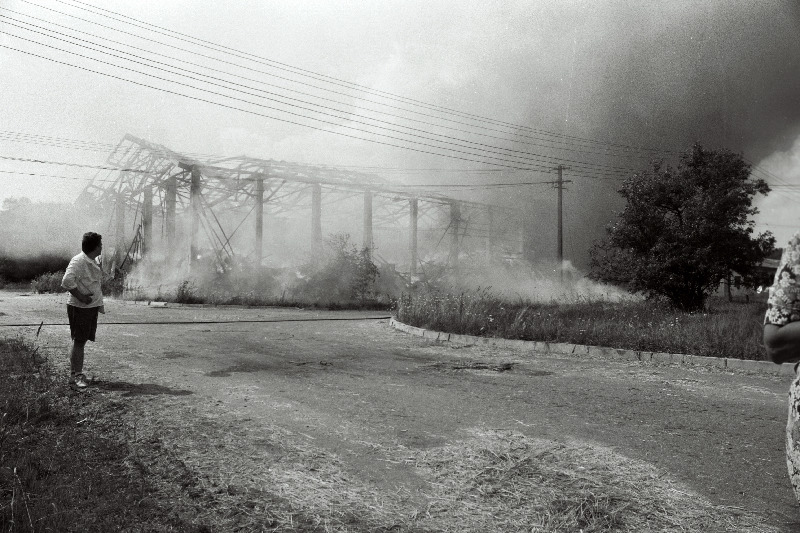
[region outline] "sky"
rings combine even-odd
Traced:
[[[398,0],[376,1],[238,1],[0,0],[0,199],[24,196],[37,201],[72,201],[104,162],[110,146],[129,133],[183,152],[257,157],[318,164],[370,167],[392,183],[441,185],[553,181],[557,164],[565,165],[564,178],[571,180],[564,195],[565,256],[583,266],[589,247],[623,206],[617,191],[623,178],[658,157],[673,162],[694,143],[741,152],[776,189],[758,203],[757,231],[771,230],[783,244],[800,224],[800,5],[793,0],[551,1]],[[436,189],[437,193],[533,210],[544,256],[555,250],[556,192],[549,184],[474,191]]]

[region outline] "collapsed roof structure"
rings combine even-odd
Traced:
[[[82,198],[96,202],[108,215],[108,233],[112,233],[115,262],[118,267],[153,255],[158,248],[163,258],[190,269],[202,255],[212,253],[218,262],[244,255],[257,266],[280,254],[276,248],[318,248],[330,229],[358,235],[377,261],[395,263],[397,270],[415,276],[424,257],[440,257],[454,270],[476,255],[486,258],[522,253],[522,213],[514,209],[467,201],[387,182],[378,176],[344,168],[302,164],[241,156],[223,158],[181,153],[127,134],[106,159],[114,169],[95,178],[86,188]],[[154,235],[154,217],[161,220],[160,235]]]

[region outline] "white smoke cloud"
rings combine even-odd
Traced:
[[[772,192],[766,197],[761,196],[756,199],[755,205],[759,208],[760,212],[755,218],[757,231],[769,230],[775,235],[777,247],[783,247],[795,232],[800,231],[800,135],[788,150],[774,152],[756,165],[769,173],[766,179],[773,187]]]

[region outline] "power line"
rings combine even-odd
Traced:
[[[454,159],[492,165],[519,170],[536,170],[536,168],[516,166],[512,165],[468,158],[435,152],[366,138],[298,122],[218,102],[195,96],[188,95],[172,90],[154,86],[96,70],[62,61],[31,52],[12,47],[4,44],[0,44],[4,48],[59,64],[72,67],[144,87],[222,107],[295,125],[346,137],[382,145],[404,149],[412,151]]]
[[[279,85],[273,84],[224,71],[164,54],[148,50],[115,40],[82,31],[81,35],[94,37],[100,39],[125,46],[129,48],[183,63],[223,74],[227,77],[235,77],[259,84],[277,88],[294,93],[336,103],[342,105],[348,105],[355,109],[363,110],[409,121],[417,122],[425,125],[437,127],[444,127],[462,133],[468,133],[485,137],[557,150],[567,150],[577,153],[601,155],[607,156],[612,155],[620,156],[618,153],[588,151],[564,146],[563,141],[556,145],[550,144],[543,144],[526,141],[466,130],[406,117],[399,115],[369,108],[347,104],[341,101],[305,92],[289,89]],[[112,48],[90,41],[69,35],[3,15],[0,16],[6,18],[37,28],[83,42],[91,43],[96,45],[130,55],[134,57],[184,70],[183,68],[150,59],[143,58],[125,51]],[[77,32],[75,29],[36,17],[1,7],[0,8],[10,12],[44,22],[50,25],[66,29],[70,31]],[[306,101],[275,93],[266,92],[269,94],[274,94],[279,97],[302,102],[312,105],[320,105]],[[502,133],[511,133],[491,128],[480,127],[480,129]],[[225,79],[215,77],[200,73],[197,74],[230,83]],[[472,127],[477,127],[467,123],[449,120],[448,121]],[[539,140],[540,139],[526,135],[522,137]],[[630,152],[624,155],[628,157],[634,156]],[[440,117],[433,117],[439,120],[448,120]],[[542,139],[545,142],[556,142]],[[247,87],[243,85],[232,83],[236,85]],[[235,66],[245,68],[240,65]],[[26,28],[21,28],[31,31]]]
[[[246,94],[309,112],[315,113],[372,128],[377,128],[413,138],[406,139],[374,131],[366,130],[344,124],[338,125],[345,128],[437,149],[445,149],[472,156],[485,157],[491,159],[518,164],[529,164],[528,161],[547,163],[551,161],[566,161],[593,171],[610,172],[622,172],[635,171],[635,169],[605,165],[599,165],[506,148],[471,141],[451,136],[438,134],[417,128],[402,126],[382,120],[351,114],[377,122],[405,128],[418,133],[410,133],[390,127],[376,125],[331,113],[277,100],[273,98],[262,96],[214,82],[203,80],[196,77],[182,74],[105,52],[98,52],[174,75],[183,76],[195,81]],[[176,81],[138,70],[126,67],[22,37],[8,32],[2,32],[17,38],[111,66],[172,83]],[[268,105],[261,104],[201,87],[188,85],[190,88],[272,110],[290,114],[296,116],[329,124],[334,124],[329,121],[309,116]],[[441,146],[415,140],[417,138],[450,146]],[[90,47],[69,43],[75,46],[94,50]],[[434,135],[448,140],[437,139],[427,135]],[[452,149],[451,146],[467,149],[463,150]],[[480,150],[480,153],[465,150]],[[57,40],[68,42],[62,39],[51,37]],[[326,109],[332,109],[325,106],[317,106]],[[340,110],[334,110],[341,113],[347,113]],[[484,154],[495,154],[499,157]],[[512,157],[519,159],[508,159]]]
[[[47,160],[23,158],[7,156],[0,156],[0,159],[34,163],[41,164],[51,164],[68,166],[90,168],[105,170],[110,170],[147,174],[150,172],[137,169],[100,166],[84,164],[67,162],[51,161]]]
[[[613,146],[619,148],[660,153],[673,153],[667,150],[612,143],[555,133],[501,121],[436,105],[381,91],[374,90],[360,85],[303,69],[213,43],[208,41],[135,19],[118,13],[80,2],[76,3],[138,22],[137,24],[95,11],[84,7],[77,6],[58,0],[63,4],[73,8],[104,17],[180,41],[228,55],[266,65],[273,68],[327,83],[367,93],[442,113],[454,115],[486,123],[527,131],[558,138],[561,142],[578,141],[591,144]],[[70,17],[134,36],[151,42],[164,43],[136,34],[105,25],[24,0],[23,2]],[[281,78],[294,83],[304,83],[290,78]],[[202,56],[217,61],[225,61],[211,56]],[[314,85],[315,88],[327,91],[332,90]],[[350,97],[359,98],[350,94],[342,93]],[[382,105],[387,105],[382,102],[370,101]],[[182,49],[190,53],[197,53]],[[407,109],[405,111],[416,112]]]
[[[0,170],[0,173],[17,175],[26,176],[43,177],[85,181],[99,182],[116,183],[117,180],[105,180],[92,178],[76,177],[57,175],[34,173],[15,171],[8,171]]]

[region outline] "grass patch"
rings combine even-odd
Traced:
[[[616,302],[590,301],[563,303],[510,302],[484,291],[442,294],[427,293],[401,296],[396,307],[399,321],[418,327],[451,333],[550,342],[561,342],[636,350],[756,360],[765,360],[762,339],[762,322],[766,307],[764,302],[741,303],[712,298],[705,312],[689,313],[671,308],[668,304],[651,301]]]
[[[424,452],[416,460],[416,467],[434,479],[434,503],[428,508],[426,525],[440,531],[458,531],[570,533],[693,531],[712,533],[733,532],[777,532],[775,528],[764,525],[761,517],[738,509],[714,505],[699,496],[672,484],[662,472],[648,464],[627,459],[603,448],[533,439],[508,431],[474,431],[473,439]]]
[[[36,293],[61,293],[67,291],[61,286],[61,282],[66,271],[62,270],[54,272],[46,273],[37,276],[31,283],[31,290]]]
[[[150,497],[152,489],[145,473],[137,469],[137,456],[128,443],[118,415],[125,409],[124,404],[107,404],[101,409],[88,396],[72,391],[30,345],[20,339],[0,339],[0,370],[5,384],[0,390],[0,533],[51,531],[118,531],[124,525],[136,525],[144,531],[203,531],[202,527],[172,516],[170,509],[162,507]]]

